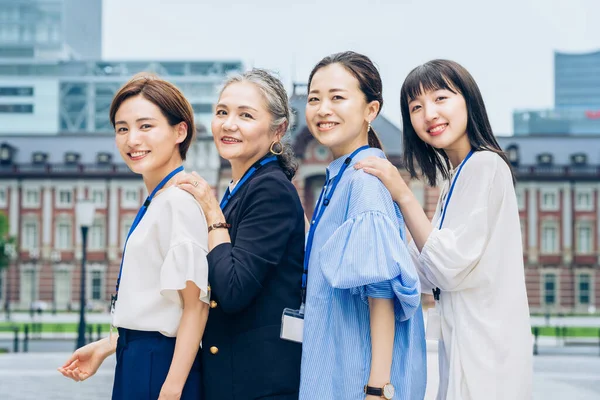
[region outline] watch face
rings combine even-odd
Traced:
[[[392,384],[388,384],[383,387],[383,392],[385,399],[392,399],[395,393],[395,389],[393,385]]]

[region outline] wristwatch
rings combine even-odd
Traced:
[[[364,386],[364,393],[367,395],[373,395],[378,396],[384,399],[389,400],[393,399],[395,392],[395,387],[390,383],[388,383],[381,388],[372,387],[367,385]]]

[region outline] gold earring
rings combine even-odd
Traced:
[[[270,147],[270,152],[275,155],[280,155],[283,153],[284,149],[284,147],[282,143],[278,140],[273,142],[272,143]],[[274,149],[274,145],[275,146],[277,145],[279,146],[277,150]]]

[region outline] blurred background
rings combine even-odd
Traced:
[[[116,149],[107,111],[115,91],[138,71],[151,71],[176,84],[193,104],[198,132],[185,166],[200,173],[220,197],[232,176],[227,163],[220,159],[211,140],[210,123],[220,84],[229,75],[256,66],[276,71],[288,89],[294,117],[287,137],[301,164],[294,181],[309,217],[323,182],[325,168],[331,160],[330,153],[313,139],[305,124],[306,83],[311,69],[324,55],[351,49],[368,55],[379,67],[384,83],[384,108],[372,125],[382,139],[388,157],[403,171],[399,90],[406,75],[416,66],[433,58],[450,58],[464,65],[479,83],[495,133],[516,171],[526,277],[535,346],[535,399],[600,399],[600,145],[600,3],[595,0],[415,1],[353,0],[224,2],[183,0],[0,0],[0,303],[0,399],[109,399],[115,359],[109,359],[94,378],[80,385],[66,380],[56,370],[77,346],[107,335],[110,319],[108,308],[119,268],[125,236],[146,193],[141,179],[127,169]],[[431,217],[439,192],[418,180],[409,184]],[[429,342],[428,398],[434,398],[437,385],[437,348]]]

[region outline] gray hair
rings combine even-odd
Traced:
[[[219,94],[220,96],[226,88],[232,84],[248,82],[254,84],[262,94],[265,100],[267,110],[270,114],[272,118],[270,129],[273,131],[277,130],[282,124],[285,124],[284,136],[290,125],[291,113],[287,93],[281,81],[271,73],[264,69],[254,68],[242,74],[234,75],[226,80]],[[278,156],[279,163],[290,180],[294,175],[298,166],[290,144],[282,140],[283,148],[283,153]]]

